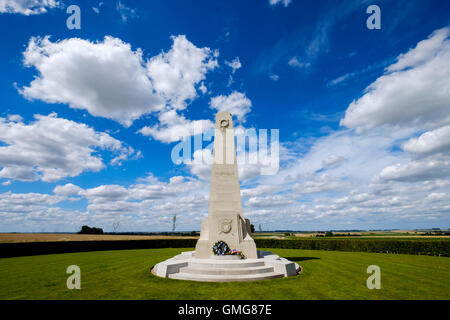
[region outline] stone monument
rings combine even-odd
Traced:
[[[200,259],[203,258],[209,258],[213,255],[212,248],[215,243],[219,241],[224,241],[231,248],[242,252],[245,257],[250,258],[257,258],[257,252],[255,243],[250,234],[250,221],[244,218],[242,211],[242,206],[235,147],[234,131],[231,113],[223,111],[218,113],[216,117],[214,147],[210,189],[209,212],[208,216],[202,223],[200,237],[196,246],[195,257]]]
[[[216,115],[215,133],[208,216],[202,221],[200,238],[197,242],[195,251],[184,252],[153,267],[152,273],[158,276],[184,280],[205,281],[253,281],[295,275],[299,272],[300,268],[297,264],[266,251],[258,251],[251,235],[250,221],[243,216],[235,146],[233,122],[231,113],[224,111]]]

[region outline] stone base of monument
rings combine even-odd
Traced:
[[[172,258],[155,265],[151,272],[156,276],[183,280],[219,282],[244,281],[252,281],[293,276],[299,273],[301,268],[298,264],[267,251],[258,251],[258,258],[252,259],[242,259],[237,255],[213,256],[208,259],[199,259],[194,257],[195,250],[194,251],[184,252]]]

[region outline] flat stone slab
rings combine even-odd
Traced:
[[[197,281],[223,282],[240,281],[253,281],[291,276],[297,275],[301,268],[298,264],[266,251],[258,251],[258,258],[254,259],[241,259],[235,256],[230,257],[226,256],[215,256],[208,259],[199,259],[194,257],[195,250],[194,251],[184,252],[172,258],[157,264],[152,270],[152,273],[157,276],[175,279]]]

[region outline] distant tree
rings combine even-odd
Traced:
[[[90,227],[86,225],[84,225],[78,233],[79,234],[103,234],[103,229],[101,228],[94,227]]]
[[[197,236],[197,232],[195,231],[191,231],[189,235],[192,236]]]
[[[251,225],[250,223],[251,233],[254,233],[255,231],[255,227],[252,223]]]
[[[333,233],[331,231],[327,231],[325,234],[326,237],[333,236]]]

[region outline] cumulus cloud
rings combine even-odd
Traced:
[[[372,183],[370,187],[379,197],[387,192],[396,199],[398,207],[410,208],[404,194],[410,193],[423,200],[428,198],[430,184],[450,176],[450,160],[448,156],[450,136],[450,108],[448,104],[450,100],[450,68],[448,62],[450,58],[450,28],[444,28],[435,31],[427,38],[405,53],[399,55],[394,63],[387,67],[385,73],[366,89],[363,96],[350,104],[340,124],[354,129],[362,136],[372,135],[376,132],[387,141],[383,145],[384,150],[376,155],[377,161],[383,161],[384,165],[372,178],[368,177]],[[390,152],[397,146],[406,152]],[[445,190],[446,185],[436,186],[441,191]],[[388,154],[390,159],[386,162]],[[376,200],[370,202],[375,204]]]
[[[386,69],[386,73],[369,86],[362,97],[351,103],[344,117],[341,121],[341,125],[360,130],[368,129],[383,125],[416,126],[423,128],[433,128],[450,123],[449,103],[450,97],[450,53],[449,28],[444,28],[435,31],[426,39],[418,43],[416,47],[410,50],[405,54],[398,56],[397,61]]]
[[[200,134],[208,130],[214,126],[210,120],[189,120],[184,117],[179,115],[175,110],[170,110],[159,114],[158,118],[159,122],[157,125],[151,127],[147,125],[138,131],[145,136],[150,136],[157,140],[167,143],[178,141],[185,137],[189,137],[195,134]]]
[[[61,2],[53,0],[0,0],[0,13],[5,13],[20,14],[28,16],[30,15],[34,15],[46,13],[48,9],[52,9],[61,6]]]
[[[72,184],[68,184],[55,187],[54,194],[60,197],[66,197],[75,195],[86,199],[88,203],[86,210],[100,219],[105,218],[110,219],[113,215],[120,219],[124,215],[134,215],[134,221],[144,218],[163,216],[166,214],[170,214],[174,211],[180,211],[179,215],[183,217],[182,213],[194,212],[195,209],[206,210],[208,201],[206,194],[207,190],[205,183],[195,179],[178,176],[171,177],[168,182],[163,182],[151,175],[142,179],[136,184],[131,185],[127,187],[119,185],[102,185],[92,188],[83,189]]]
[[[196,176],[203,180],[209,181],[211,176],[212,161],[213,163],[212,153],[210,149],[202,149],[196,150],[193,154],[193,158],[191,161],[187,161],[186,164],[189,169],[191,174]]]
[[[431,180],[450,176],[450,159],[446,157],[439,158],[435,157],[433,158],[428,158],[404,163],[400,163],[386,167],[377,175],[376,179],[379,181],[398,181],[413,182]]]
[[[244,93],[234,91],[227,96],[221,95],[212,98],[210,102],[210,108],[215,109],[218,111],[228,111],[240,121],[245,122],[246,115],[251,111],[252,102],[249,100]]]
[[[74,231],[84,224],[89,221],[89,216],[86,212],[74,210],[66,210],[58,207],[58,204],[66,200],[73,200],[61,195],[34,193],[19,193],[7,192],[0,194],[0,218],[2,231],[8,231],[8,225],[16,231],[36,231],[40,232],[45,231],[65,231],[69,230]]]
[[[218,52],[206,47],[202,48],[197,47],[187,40],[184,34],[176,37],[172,37],[173,45],[171,49],[167,52],[163,52],[149,60],[146,65],[148,74],[152,80],[156,91],[163,97],[171,107],[181,110],[186,107],[187,100],[192,100],[197,96],[196,85],[200,83],[204,79],[207,72],[214,69],[218,66],[217,58]]]
[[[26,181],[41,180],[47,182],[57,181],[63,178],[76,176],[85,171],[98,171],[106,167],[97,151],[106,150],[125,158],[133,154],[134,150],[105,133],[98,132],[86,125],[58,117],[54,113],[47,116],[35,115],[35,121],[27,124],[18,119],[10,120],[0,117],[0,139],[4,144],[0,149],[0,177]]]
[[[29,99],[39,99],[49,103],[61,103],[68,104],[71,108],[87,110],[90,114],[115,120],[126,126],[130,126],[132,122],[143,114],[161,110],[164,106],[164,101],[155,93],[151,81],[147,75],[147,70],[143,64],[142,52],[140,49],[133,51],[130,45],[123,42],[119,39],[107,36],[102,42],[93,42],[77,38],[72,38],[60,41],[51,42],[49,37],[41,38],[31,38],[24,54],[24,62],[26,66],[36,68],[39,74],[29,85],[20,89],[20,93]]]
[[[59,185],[54,188],[53,192],[57,195],[66,196],[77,196],[82,194],[83,193],[83,189],[71,183],[69,183],[65,185]]]
[[[197,48],[183,36],[172,37],[173,47],[167,52],[163,52],[145,61],[141,49],[132,50],[131,46],[117,38],[106,36],[103,41],[94,42],[77,38],[73,38],[52,42],[48,36],[43,38],[31,38],[24,53],[24,62],[27,67],[34,67],[40,74],[28,85],[18,90],[27,99],[39,99],[49,103],[67,103],[71,108],[87,110],[90,114],[115,120],[128,127],[135,120],[145,114],[156,114],[167,111],[185,109],[188,103],[197,97],[196,86],[205,78],[205,74],[216,67],[218,52],[207,48]]]
[[[426,155],[434,153],[444,152],[446,153],[450,152],[450,125],[447,125],[432,131],[428,131],[416,138],[412,138],[403,144],[403,149],[408,152],[416,154]]]

